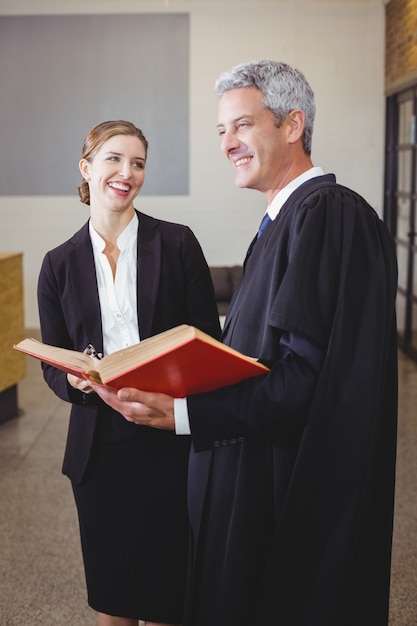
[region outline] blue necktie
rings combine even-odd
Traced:
[[[271,219],[268,213],[266,213],[263,218],[260,225],[258,232],[257,238],[259,238],[262,234],[265,229],[272,220]]]
[[[249,247],[243,264],[243,268],[245,269],[246,263],[254,245],[270,222],[272,221],[267,212],[263,217],[257,234],[253,239]],[[233,303],[229,309],[226,318],[224,327],[223,332],[224,333],[230,319],[236,308],[238,300],[239,300],[240,290],[242,283],[240,282],[237,287],[234,294]]]

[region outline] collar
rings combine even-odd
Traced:
[[[117,245],[120,251],[124,249],[136,240],[139,222],[138,217],[135,211],[131,220],[124,230],[119,236],[117,240]],[[102,254],[106,244],[104,240],[94,228],[90,218],[89,223],[89,231],[93,247]]]
[[[272,220],[276,218],[281,208],[293,192],[307,180],[324,175],[323,169],[320,167],[312,167],[290,182],[282,189],[278,193],[267,208],[267,212]]]

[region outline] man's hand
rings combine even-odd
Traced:
[[[121,389],[117,392],[101,385],[90,382],[92,388],[101,398],[104,402],[124,416],[126,420],[140,425],[144,425],[159,429],[170,430],[175,430],[174,411],[174,398],[164,394],[141,391],[133,388],[127,388]]]

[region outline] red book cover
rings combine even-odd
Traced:
[[[211,390],[236,383],[247,378],[267,373],[269,369],[253,359],[225,345],[191,326],[182,325],[150,338],[136,345],[106,356],[101,360],[96,362],[89,356],[79,352],[46,345],[31,339],[26,339],[14,346],[14,348],[69,373],[89,378],[115,389],[126,387],[135,387],[142,390],[165,393],[174,397],[181,397]]]
[[[121,374],[113,378],[107,378],[105,384],[117,389],[124,387],[133,387],[146,391],[162,392],[178,398],[193,394],[212,390],[239,382],[244,379],[266,373],[269,370],[257,362],[242,358],[231,352],[220,350],[215,346],[195,338],[158,357]]]

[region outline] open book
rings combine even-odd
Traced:
[[[91,380],[116,389],[124,387],[135,387],[142,390],[165,393],[174,397],[181,397],[211,390],[236,383],[247,378],[267,373],[269,369],[255,359],[242,354],[192,326],[181,325],[144,340],[136,345],[117,351],[98,360],[84,353],[48,345],[31,338],[25,339],[12,347],[68,373]]]

